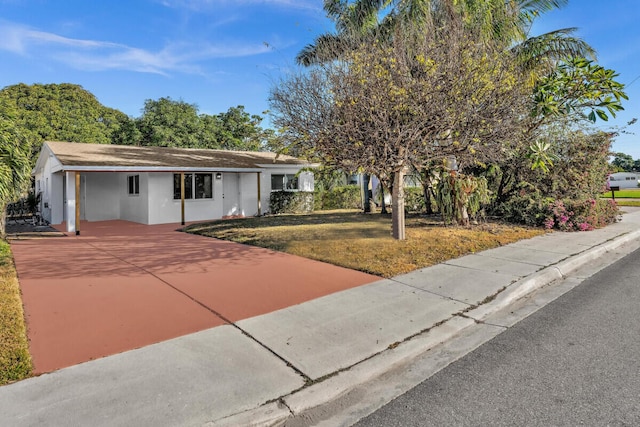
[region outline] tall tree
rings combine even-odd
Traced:
[[[244,106],[231,107],[226,112],[215,115],[199,114],[197,105],[187,103],[181,100],[177,101],[170,98],[161,98],[157,100],[147,100],[141,117],[136,121],[141,145],[215,149],[253,151],[268,149],[276,136],[273,130],[261,128],[262,116],[252,115],[244,110]]]
[[[263,119],[260,115],[252,115],[245,111],[244,106],[240,105],[238,106],[229,108],[227,112],[221,113],[217,115],[218,128],[217,133],[218,148],[232,150],[260,151],[268,147],[269,139],[274,137],[272,130],[265,130],[260,125]]]
[[[531,27],[537,17],[546,12],[566,5],[568,0],[408,0],[391,0],[387,1],[371,0],[329,0],[324,3],[328,16],[336,23],[336,32],[319,36],[314,43],[305,47],[296,58],[298,63],[307,66],[320,64],[340,58],[359,43],[375,34],[378,43],[392,43],[393,37],[397,37],[400,28],[411,22],[424,25],[429,24],[432,30],[445,27],[454,23],[466,31],[473,32],[479,41],[496,46],[514,54],[523,69],[530,73],[531,83],[537,82],[539,78],[553,71],[559,61],[567,61],[576,56],[585,57],[595,57],[595,51],[581,39],[574,37],[575,28],[567,28],[536,36],[530,37]],[[520,142],[527,147],[534,147],[535,133],[531,132],[525,137],[520,137]],[[429,177],[430,172],[417,170]],[[427,182],[425,194],[429,191]]]
[[[435,26],[433,21],[401,23],[391,43],[372,41],[360,43],[358,49],[343,54],[340,61],[330,61],[282,82],[271,94],[271,103],[276,114],[275,121],[292,143],[323,159],[326,163],[351,171],[358,169],[392,180],[393,220],[393,237],[404,240],[403,177],[409,167],[442,160],[451,155],[467,159],[487,159],[502,151],[513,134],[519,132],[520,119],[525,113],[528,99],[523,92],[524,85],[511,54],[491,45],[474,43],[474,33],[465,31],[453,17],[450,26]]]
[[[198,137],[201,133],[201,123],[198,116],[198,109],[196,105],[187,103],[181,100],[173,100],[169,97],[164,97],[157,100],[146,99],[142,115],[137,122],[141,136],[139,145],[148,146],[181,147],[197,147],[199,142]]]
[[[78,85],[66,83],[58,84],[41,84],[27,85],[23,83],[3,88],[0,92],[0,99],[4,99],[15,111],[15,124],[20,128],[23,135],[32,144],[33,156],[34,160],[44,140],[56,140],[93,143],[110,143],[113,135],[128,118],[123,112],[103,106],[95,96]]]
[[[623,171],[630,172],[634,170],[636,163],[631,155],[619,152],[615,152],[617,153],[613,153],[613,159],[611,162],[612,165],[618,169],[618,171]]]
[[[359,0],[352,2],[345,0],[324,0],[324,9],[328,17],[335,23],[336,33],[328,33],[318,36],[314,42],[304,47],[296,57],[296,62],[301,65],[308,66],[324,63],[334,60],[356,47],[363,38],[378,30],[380,11],[391,4],[391,0]]]
[[[513,51],[527,69],[544,67],[548,70],[555,62],[575,57],[595,58],[595,51],[589,45],[579,38],[575,37],[576,28],[564,28],[531,37],[530,30],[535,20],[544,13],[566,6],[569,0],[373,0],[324,0],[324,10],[337,27],[335,31],[318,36],[314,42],[308,45],[297,55],[296,60],[299,64],[307,66],[334,60],[357,45],[358,41],[374,32],[386,38],[393,36],[395,26],[404,21],[422,22],[431,21],[436,17],[451,14],[459,14],[463,19],[464,26],[480,29],[478,35]]]

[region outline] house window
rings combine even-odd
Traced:
[[[195,174],[185,174],[185,199],[212,199],[213,195],[212,174],[206,173],[197,173]],[[181,199],[180,174],[174,174],[174,199],[179,200]]]
[[[131,195],[138,195],[139,193],[139,175],[132,175],[127,177],[128,185],[128,194]]]
[[[195,174],[195,199],[212,199],[212,174]]]
[[[271,177],[271,187],[272,191],[285,190],[298,190],[298,176],[291,174],[272,174]]]

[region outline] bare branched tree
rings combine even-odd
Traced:
[[[453,15],[441,19],[421,22],[407,22],[397,26],[393,37],[382,42],[376,37],[360,41],[355,49],[344,54],[340,60],[325,63],[285,79],[272,91],[270,99],[276,125],[283,129],[286,138],[297,150],[320,158],[324,163],[351,171],[358,170],[384,177],[388,176],[393,183],[392,194],[393,238],[404,239],[404,210],[403,177],[410,166],[419,167],[455,155],[459,162],[486,161],[501,156],[514,136],[521,132],[522,119],[530,108],[530,93],[510,53],[485,43],[479,43],[472,33],[455,24]],[[443,19],[451,21],[441,26]]]

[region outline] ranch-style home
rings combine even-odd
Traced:
[[[124,220],[146,224],[155,224],[210,220],[236,216],[255,216],[269,213],[270,192],[279,190],[302,191],[313,191],[313,173],[300,170],[314,165],[296,158],[265,152],[251,152],[155,147],[142,147],[62,142],[44,142],[33,172],[36,194],[41,194],[41,215],[50,224],[66,223],[66,231],[79,233],[80,221]]]
[[[609,188],[613,187],[617,187],[620,189],[625,189],[636,188],[640,187],[640,173],[628,172],[617,172],[609,175],[608,180],[608,184]]]

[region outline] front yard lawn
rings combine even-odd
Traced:
[[[0,239],[0,385],[20,380],[30,376],[32,371],[32,365],[29,352],[20,291],[9,243]]]
[[[391,217],[379,214],[363,214],[357,211],[323,211],[305,215],[280,215],[219,221],[192,225],[184,230],[188,232],[271,249],[305,257],[385,277],[391,277],[417,269],[440,263],[450,259],[544,234],[544,230],[491,222],[475,225],[469,228],[444,226],[439,217],[408,216],[406,220],[406,241],[396,241],[391,236]]]

